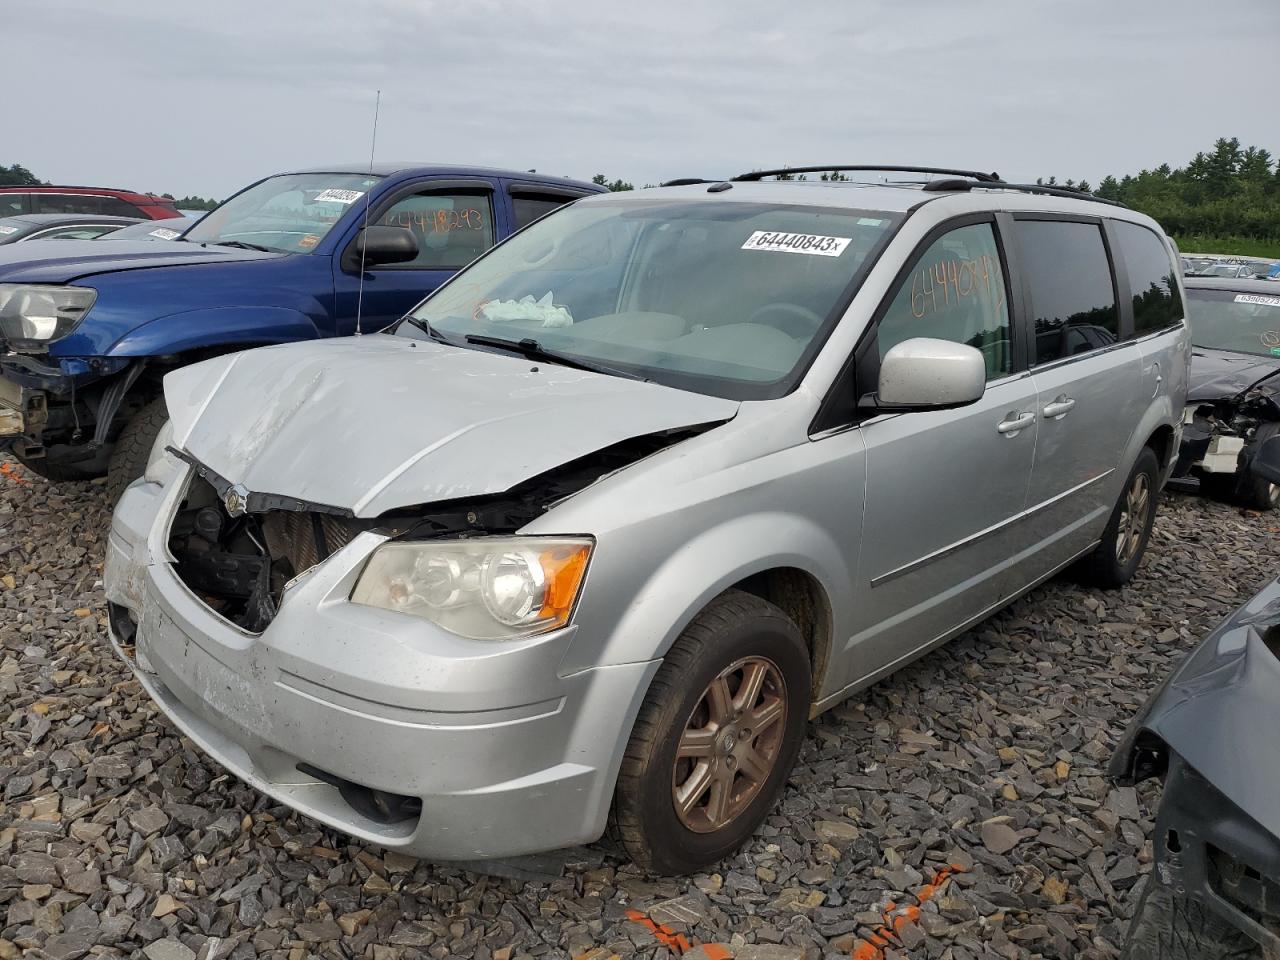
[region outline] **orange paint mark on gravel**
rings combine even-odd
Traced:
[[[941,892],[950,881],[951,875],[964,871],[961,866],[953,864],[938,870],[930,880],[915,892],[916,905],[908,905],[900,908],[891,900],[886,905],[882,917],[882,925],[876,930],[856,942],[851,953],[851,960],[884,960],[886,947],[891,946],[904,926],[918,921],[921,914],[920,906]]]
[[[627,918],[648,928],[661,943],[674,953],[681,955],[688,951],[691,945],[685,936],[677,933],[665,925],[657,923],[639,910],[628,910],[626,914]]]

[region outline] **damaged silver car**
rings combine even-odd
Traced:
[[[507,856],[594,841],[612,820],[631,857],[656,872],[701,870],[741,846],[778,800],[804,739],[807,720],[971,626],[1066,566],[1108,587],[1128,582],[1142,560],[1162,486],[1178,448],[1190,346],[1173,248],[1148,217],[1074,193],[1006,183],[989,174],[929,171],[897,184],[765,182],[767,174],[585,199],[547,216],[473,263],[384,334],[253,350],[181,369],[165,379],[170,424],[115,512],[105,576],[113,641],[151,695],[184,734],[240,778],[319,821],[377,844],[441,860]]]
[[[1280,288],[1266,280],[1188,278],[1186,284],[1194,345],[1181,453],[1173,476],[1197,478],[1202,491],[1265,512],[1280,507],[1280,484],[1267,475],[1280,471]]]

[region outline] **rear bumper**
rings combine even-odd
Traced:
[[[317,820],[376,844],[435,859],[475,859],[522,854],[593,841],[603,832],[621,751],[657,662],[593,668],[566,677],[557,673],[574,628],[531,641],[498,644],[463,641],[419,620],[347,603],[351,585],[380,536],[365,533],[287,590],[276,618],[260,636],[246,633],[220,618],[187,590],[155,547],[182,483],[165,488],[139,481],[126,491],[113,524],[104,579],[113,614],[112,642],[158,705],[185,734],[228,770],[265,793]],[[403,804],[398,817],[380,816],[379,797]]]

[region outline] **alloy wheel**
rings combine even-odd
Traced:
[[[766,657],[752,656],[734,662],[710,682],[686,721],[676,751],[672,782],[672,798],[679,821],[691,831],[707,834],[723,828],[745,811],[773,772],[783,743],[787,705],[786,686],[779,668]]]
[[[1135,474],[1127,491],[1122,506],[1115,550],[1117,561],[1122,565],[1128,564],[1137,552],[1145,530],[1150,504],[1150,483],[1146,473],[1140,472]]]

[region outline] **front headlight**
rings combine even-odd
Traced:
[[[488,537],[449,541],[389,542],[373,552],[351,595],[351,601],[424,618],[457,635],[478,640],[505,640],[532,636],[564,626],[569,620],[586,572],[593,542],[586,538]]]
[[[96,291],[86,287],[18,284],[0,284],[0,336],[11,348],[22,349],[41,348],[71,332],[92,306],[96,298]]]

